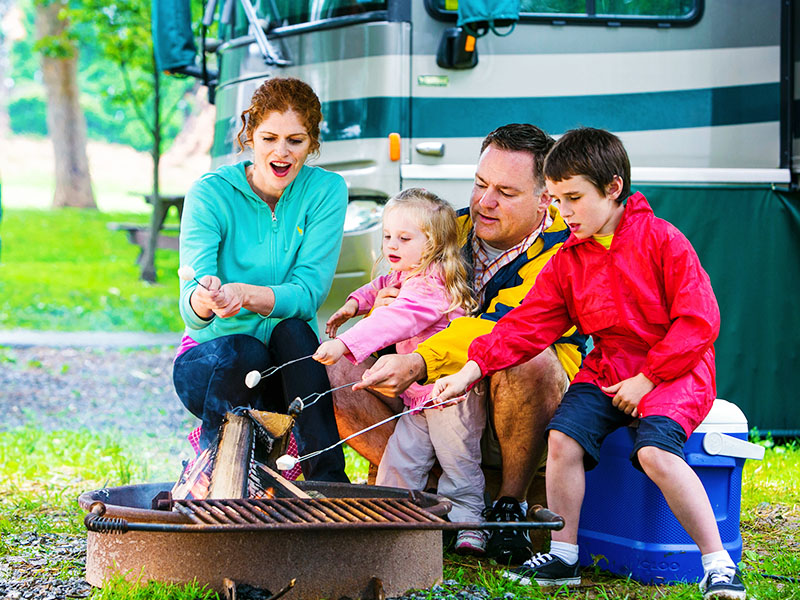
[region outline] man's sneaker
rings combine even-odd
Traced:
[[[457,553],[481,556],[485,554],[487,545],[488,533],[481,530],[462,530],[458,532],[454,548]]]
[[[567,564],[559,558],[548,553],[538,553],[521,566],[501,573],[503,577],[524,585],[529,585],[534,581],[541,587],[565,586],[570,587],[581,585],[580,567],[578,562],[572,565]]]
[[[746,597],[746,590],[740,578],[738,569],[731,566],[715,567],[706,572],[699,585],[702,592],[704,600],[744,600]]]
[[[520,564],[530,558],[532,553],[528,529],[504,528],[491,532],[487,547],[487,555],[502,564]],[[518,522],[527,520],[517,500],[510,497],[502,497],[495,502],[494,506],[486,508],[481,515],[489,522]]]

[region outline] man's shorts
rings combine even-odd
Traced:
[[[636,427],[634,446],[629,458],[636,469],[642,470],[637,457],[638,451],[644,446],[653,446],[676,455],[685,460],[683,449],[686,439],[686,435],[682,427],[670,417],[656,415],[640,418],[634,418],[613,406],[611,397],[607,395],[597,386],[589,383],[575,383],[570,386],[546,430],[558,430],[578,442],[585,451],[584,464],[587,471],[592,469],[598,464],[601,444],[607,436],[620,427],[631,425]]]
[[[502,469],[502,461],[500,445],[492,417],[492,410],[487,408],[487,425],[481,438],[482,466],[486,468],[498,470]],[[560,385],[559,397],[563,396],[569,386],[569,377],[561,364],[552,345],[546,351],[559,371]],[[488,400],[489,394],[489,378],[480,381],[471,392],[479,394]],[[548,452],[544,451],[537,469],[545,465]],[[535,426],[532,422],[531,427]]]

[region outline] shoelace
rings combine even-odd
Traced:
[[[729,566],[725,566],[713,570],[709,572],[709,585],[726,584],[731,582],[736,572],[736,569]]]
[[[519,511],[515,510],[513,505],[507,504],[499,504],[495,506],[488,507],[482,511],[482,516],[488,520],[500,522],[521,521],[523,518]]]
[[[487,535],[486,531],[478,530],[463,530],[459,533],[458,538],[463,541],[480,541],[481,543],[485,542]]]
[[[554,558],[551,554],[547,553],[543,554],[542,553],[538,553],[530,559],[525,562],[523,566],[532,567],[538,567],[543,565],[553,560]]]

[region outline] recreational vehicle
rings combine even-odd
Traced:
[[[555,136],[578,125],[611,129],[623,139],[632,159],[634,188],[643,191],[659,215],[675,223],[692,241],[711,277],[722,310],[723,326],[717,345],[718,396],[740,404],[753,426],[781,435],[800,435],[800,412],[796,409],[800,384],[800,311],[795,307],[800,277],[800,201],[797,192],[795,61],[798,20],[792,0],[497,0],[231,0],[207,3],[203,20],[192,31],[187,20],[178,24],[185,38],[155,28],[161,69],[194,73],[209,85],[217,107],[212,156],[214,165],[241,160],[235,141],[240,115],[255,88],[267,77],[296,76],[311,84],[323,101],[323,146],[315,163],[345,176],[351,201],[345,242],[327,310],[335,309],[348,292],[368,280],[379,245],[381,203],[410,185],[427,187],[460,208],[467,205],[482,136],[508,122],[532,122]],[[187,1],[157,4],[157,20],[175,26],[176,15],[189,13]],[[215,40],[203,35],[216,19]],[[169,42],[177,43],[179,51],[169,51]]]

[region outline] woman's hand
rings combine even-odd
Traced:
[[[335,337],[339,327],[352,317],[356,316],[358,309],[358,301],[351,297],[349,300],[330,317],[326,323],[326,334],[331,338]],[[332,363],[324,363],[328,365]]]
[[[312,357],[315,360],[326,365],[331,365],[337,362],[348,350],[345,344],[339,339],[323,342]]]
[[[469,360],[460,371],[450,376],[441,378],[435,382],[433,390],[430,397],[437,402],[459,397],[465,394],[468,386],[477,381],[483,376],[480,368],[476,362]]]
[[[641,373],[635,376],[619,382],[611,386],[601,388],[603,392],[612,396],[612,404],[621,411],[633,417],[638,417],[638,405],[643,397],[655,387],[654,383]]]
[[[221,286],[219,295],[216,300],[216,304],[213,311],[218,317],[225,318],[231,317],[237,314],[243,306],[245,299],[245,291],[240,283],[227,283]]]
[[[196,286],[192,293],[190,300],[190,304],[195,313],[200,317],[207,320],[214,316],[214,310],[221,295],[220,289],[221,285],[221,281],[218,277],[210,275],[205,275],[198,280],[201,285]]]

